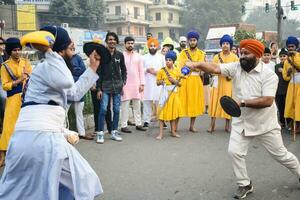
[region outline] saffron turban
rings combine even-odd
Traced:
[[[292,36],[290,36],[287,38],[286,45],[287,46],[291,44],[294,44],[298,49],[299,45],[299,41],[296,37]]]
[[[241,49],[245,48],[246,49],[252,53],[257,57],[260,58],[262,57],[264,53],[265,47],[260,41],[253,39],[245,39],[240,42],[240,47]]]
[[[149,49],[152,43],[153,43],[157,49],[159,47],[159,43],[157,39],[152,37],[149,39],[148,38],[147,45]]]
[[[170,51],[169,50],[165,56],[165,59],[169,59],[168,58],[173,60],[173,62],[175,62],[177,58],[177,56],[175,52],[171,50]]]
[[[187,35],[188,40],[192,39],[190,38],[194,38],[198,40],[199,40],[199,36],[200,37],[198,32],[196,31],[190,31]]]
[[[232,40],[231,36],[230,36],[227,34],[225,34],[225,36],[224,34],[220,40],[220,45],[221,47],[224,42],[228,42],[230,44],[230,48],[232,48],[233,44],[233,40]]]

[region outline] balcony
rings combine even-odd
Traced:
[[[127,22],[139,24],[149,25],[151,23],[146,19],[145,15],[140,15],[136,16],[132,15],[121,14],[117,15],[112,14],[108,15],[105,15],[105,22],[106,24],[123,23]]]
[[[183,11],[184,9],[184,8],[181,4],[177,3],[171,4],[163,3],[154,1],[152,6],[151,4],[149,7],[149,9],[153,9],[166,10],[166,9],[169,10]]]
[[[172,21],[163,21],[157,22],[153,21],[153,23],[148,26],[151,28],[165,28],[163,27],[170,28],[183,28],[183,25],[179,24],[178,22]]]
[[[152,0],[127,0],[127,2],[133,2],[145,4],[153,4]],[[106,2],[118,2],[127,3],[123,1],[125,0],[103,0]]]

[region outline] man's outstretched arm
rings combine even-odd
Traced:
[[[199,69],[205,72],[215,74],[221,74],[221,72],[220,65],[215,63],[201,62],[187,62],[186,65],[188,67],[191,69]]]

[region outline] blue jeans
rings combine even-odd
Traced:
[[[59,200],[72,200],[76,199],[74,198],[72,193],[71,193],[70,189],[65,186],[64,185],[60,183],[59,186]]]
[[[99,131],[103,131],[104,129],[104,123],[107,110],[111,106],[108,106],[109,100],[112,96],[113,106],[113,117],[112,130],[116,130],[118,129],[119,117],[120,113],[121,95],[119,94],[111,94],[103,92],[102,94],[102,98],[100,104],[100,110],[98,120],[98,125]]]

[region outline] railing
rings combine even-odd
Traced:
[[[108,22],[121,22],[132,21],[139,20],[141,22],[149,22],[149,20],[145,18],[147,17],[144,15],[132,15],[121,14],[117,15],[106,15],[105,21]]]

